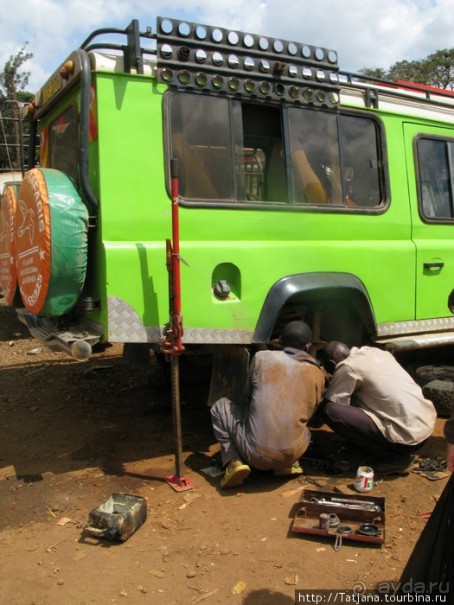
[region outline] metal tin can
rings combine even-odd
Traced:
[[[364,466],[360,466],[357,471],[357,474],[354,485],[356,490],[360,492],[366,492],[371,490],[373,486],[374,476],[374,470],[370,467]]]
[[[329,528],[329,524],[330,518],[328,513],[321,513],[319,517],[319,528],[321,529],[328,530]]]
[[[87,534],[100,538],[106,538],[111,541],[118,540],[122,542],[126,541],[145,521],[147,517],[147,512],[146,501],[144,497],[127,494],[123,494],[115,493],[103,503],[89,513],[89,520],[84,529]]]

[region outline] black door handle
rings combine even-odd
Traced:
[[[440,269],[444,267],[444,263],[442,262],[431,262],[429,263],[424,263],[424,269],[436,269],[434,268]]]

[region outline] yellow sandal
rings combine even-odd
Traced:
[[[224,489],[227,488],[236,487],[243,484],[244,480],[248,477],[251,471],[250,467],[245,464],[241,464],[230,468],[228,467],[226,468],[224,476],[220,483],[220,487]]]
[[[302,474],[303,474],[303,470],[301,466],[299,465],[291,465],[293,466],[273,470],[273,475],[278,477],[285,476],[298,476]]]

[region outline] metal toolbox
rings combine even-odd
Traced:
[[[147,517],[147,511],[145,498],[139,496],[124,494],[113,494],[110,498],[89,513],[89,519],[87,524],[84,529],[87,534],[101,538],[105,538],[112,541],[119,541],[124,542],[144,523]]]
[[[385,543],[385,499],[381,497],[354,495],[347,495],[307,489],[303,491],[302,495],[298,504],[292,527],[293,532],[344,539],[379,544]],[[332,526],[324,527],[320,515],[330,518],[339,522]]]

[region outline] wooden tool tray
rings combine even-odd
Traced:
[[[385,498],[379,497],[341,494],[307,489],[303,491],[292,526],[292,531],[300,533],[331,537],[342,535],[342,540],[349,540],[379,544],[385,543]],[[339,517],[340,525],[347,526],[351,529],[351,533],[340,533],[338,527],[331,527],[327,529],[321,529],[319,525],[321,513],[333,513]],[[361,524],[371,524],[380,530],[379,535],[365,535],[359,532]],[[377,510],[372,510],[349,508],[349,506],[363,506],[368,508],[376,507]]]

